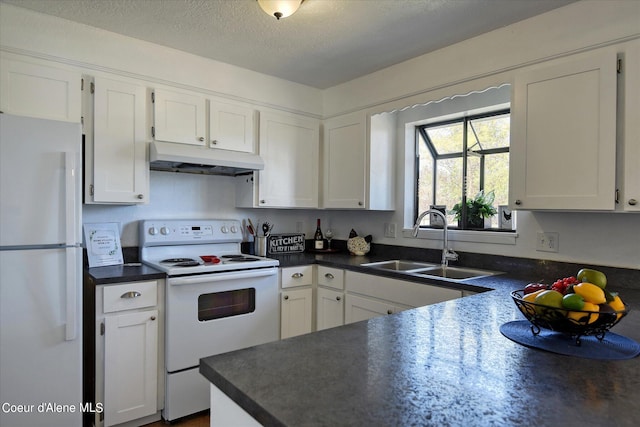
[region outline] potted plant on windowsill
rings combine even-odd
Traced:
[[[473,198],[467,198],[466,203],[466,216],[467,220],[465,228],[487,228],[485,225],[485,220],[490,218],[498,212],[493,205],[495,195],[493,190],[486,194],[482,190]],[[462,201],[453,206],[451,213],[455,214],[455,217],[460,227],[462,218]]]

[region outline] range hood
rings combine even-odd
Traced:
[[[185,144],[154,141],[149,145],[150,169],[154,170],[200,174],[234,176],[241,175],[264,169],[264,162],[259,155],[251,153],[220,149],[209,148],[205,146],[200,146]]]

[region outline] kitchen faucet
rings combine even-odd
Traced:
[[[412,232],[413,237],[417,237],[420,225],[421,222],[426,215],[431,214],[435,214],[442,218],[444,224],[443,231],[443,244],[442,259],[441,263],[443,268],[449,267],[448,266],[449,259],[450,260],[454,261],[458,259],[458,254],[454,251],[448,248],[448,225],[446,217],[442,212],[436,209],[430,209],[421,213],[417,219]]]

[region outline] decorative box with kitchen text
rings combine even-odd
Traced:
[[[268,253],[273,255],[278,254],[291,253],[304,252],[305,248],[305,233],[291,233],[289,234],[284,234],[270,235],[268,238]]]

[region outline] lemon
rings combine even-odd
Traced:
[[[567,317],[576,323],[583,324],[590,324],[594,322],[598,319],[599,315],[598,313],[588,313],[576,311],[571,311],[567,313]],[[585,302],[583,309],[585,311],[595,312],[599,312],[599,306],[595,304],[589,302]]]
[[[584,299],[587,302],[595,304],[602,304],[606,302],[606,298],[603,289],[591,283],[583,282],[573,287],[573,291],[577,294],[581,295]]]
[[[608,303],[611,308],[615,311],[617,312],[625,310],[625,306],[621,299],[618,295],[615,295],[613,300]],[[623,314],[619,313],[617,315],[617,319],[619,319],[622,315]]]

